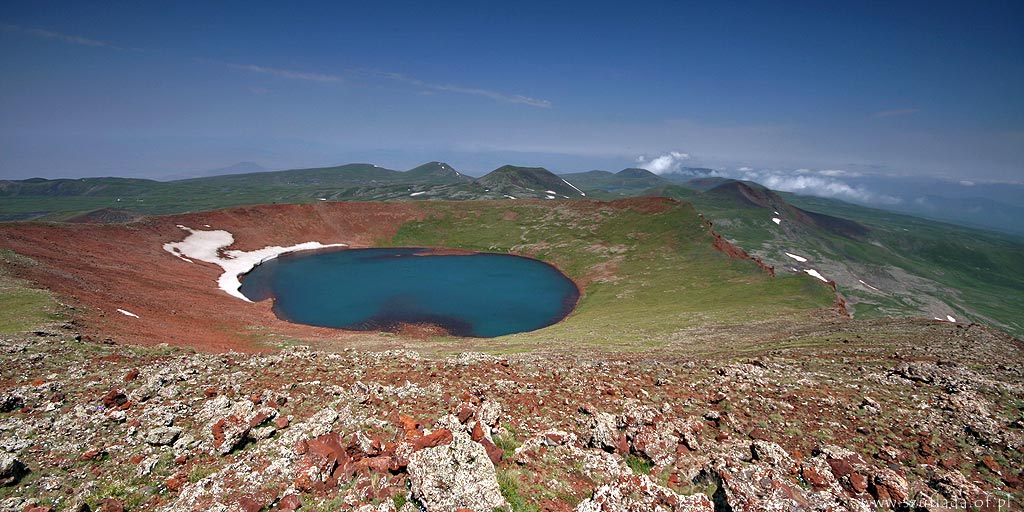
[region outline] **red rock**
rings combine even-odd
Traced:
[[[86,461],[96,460],[102,457],[105,452],[102,448],[90,448],[84,452],[81,456],[81,460]]]
[[[124,378],[124,382],[130,382],[136,380],[140,374],[140,371],[137,369],[132,369],[126,374]]]
[[[460,409],[457,415],[459,422],[464,424],[471,417],[472,417],[475,411],[468,403],[464,403]]]
[[[992,456],[987,455],[981,458],[981,463],[988,469],[992,472],[996,474],[1001,474],[1001,468],[999,464],[994,460]]]
[[[361,459],[354,464],[357,471],[362,470],[372,470],[381,473],[388,473],[393,464],[393,458],[389,455],[383,455],[379,456],[369,457]]]
[[[52,512],[54,508],[47,506],[36,506],[34,507],[28,507],[23,510],[26,512]]]
[[[557,445],[561,445],[564,441],[564,437],[561,434],[549,432],[544,434],[545,437],[553,443]]]
[[[411,417],[406,415],[399,415],[399,421],[405,432],[405,438],[408,440],[416,439],[422,436],[422,432],[420,430],[420,423]]]
[[[281,416],[275,419],[275,425],[278,429],[282,429],[288,427],[289,423],[289,421],[287,417]]]
[[[31,380],[31,385],[37,387],[42,385],[46,383],[46,381],[42,379],[36,379],[32,381]]]
[[[180,455],[174,459],[174,462],[179,465],[184,464],[188,461],[188,457],[185,455]]]
[[[851,474],[853,472],[853,468],[849,461],[843,459],[829,458],[825,461],[829,464],[836,479],[840,479],[844,476]]]
[[[256,500],[251,497],[246,496],[239,499],[238,502],[240,509],[246,512],[258,512],[264,508],[267,504],[263,504]]]
[[[278,509],[282,512],[292,512],[300,508],[302,505],[301,497],[297,494],[289,494],[281,499],[278,505]]]
[[[144,461],[145,456],[140,454],[139,455],[135,455],[130,458],[129,460],[134,464],[138,464],[142,462],[143,459]]]
[[[257,412],[248,423],[249,428],[253,428],[257,427],[261,425],[274,416],[273,409],[265,408],[258,411]]]
[[[572,512],[573,508],[567,503],[563,501],[547,498],[541,500],[539,504],[542,512]]]
[[[438,429],[430,434],[416,439],[413,445],[414,452],[426,448],[435,447],[444,444],[449,444],[453,441],[453,436],[450,430],[446,429]]]
[[[1022,486],[1022,481],[1020,477],[1009,474],[1003,476],[1003,482],[1009,487],[1015,489],[1020,489]]]
[[[485,437],[483,437],[477,442],[484,447],[488,456],[495,465],[499,464],[504,455],[504,451],[490,440]]]
[[[615,448],[617,452],[624,455],[629,453],[629,443],[627,437],[625,433],[621,433],[616,443],[616,447]]]
[[[225,430],[227,422],[227,419],[222,418],[212,426],[213,443],[216,448],[220,448],[223,444],[226,438]]]
[[[759,427],[754,427],[748,434],[752,439],[765,441],[769,439],[770,436],[766,430]]]
[[[106,498],[99,503],[99,507],[98,512],[123,512],[125,511],[123,503],[118,500],[114,498]]]
[[[168,489],[174,492],[179,491],[184,485],[188,483],[188,475],[182,471],[179,471],[165,481],[165,484]]]
[[[849,480],[852,487],[857,493],[865,493],[868,487],[868,482],[867,478],[863,475],[859,473],[854,472],[849,475]]]
[[[295,453],[299,455],[305,455],[308,451],[308,443],[304,440],[300,440],[295,443],[294,449]]]
[[[209,389],[204,390],[204,395],[208,398],[217,397],[218,393],[217,389],[211,388],[207,388]]]
[[[109,409],[120,407],[128,402],[127,396],[120,389],[111,389],[102,399],[103,405]]]
[[[813,487],[817,489],[820,489],[828,487],[832,481],[827,475],[822,475],[818,470],[818,469],[812,466],[805,466],[801,468],[801,475],[803,479]]]
[[[478,442],[485,437],[480,422],[476,422],[471,433],[471,440]]]

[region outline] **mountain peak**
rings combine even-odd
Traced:
[[[477,180],[477,183],[500,193],[516,197],[532,197],[552,199],[562,199],[585,196],[585,194],[567,181],[544,168],[538,167],[522,167],[510,165],[504,165]]]
[[[432,161],[416,167],[405,172],[406,177],[414,178],[418,180],[431,181],[460,182],[467,182],[473,179],[460,173],[447,163],[436,161]]]

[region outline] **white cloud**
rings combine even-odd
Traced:
[[[284,69],[253,65],[228,64],[230,68],[258,73],[267,74],[289,79],[322,82],[340,82],[344,80],[341,76],[297,71]]]
[[[676,151],[672,151],[650,159],[643,155],[637,157],[636,161],[639,167],[650,171],[656,174],[663,174],[679,172],[684,162],[690,160],[691,156],[687,153]]]
[[[818,170],[818,174],[825,176],[834,177],[845,177],[843,176],[855,177],[860,176],[860,173],[854,172],[849,172],[844,170],[832,169]]]
[[[959,184],[966,187],[971,187],[975,186],[975,182],[967,180],[961,180],[963,181],[959,181]]]
[[[21,27],[16,25],[6,24],[0,24],[0,30],[25,34],[41,38],[50,39],[77,45],[95,47],[102,47],[123,50],[124,48],[102,41],[47,30]]]
[[[744,167],[746,166],[736,169],[739,171],[745,172],[754,170],[750,167]]]
[[[515,104],[519,104],[541,108],[550,108],[553,104],[548,100],[540,99],[518,94],[508,94],[486,89],[447,84],[438,84],[427,82],[398,73],[378,71],[367,71],[366,74],[413,85],[427,91],[433,91],[448,92],[485,97],[496,101]]]
[[[525,105],[542,108],[550,108],[552,104],[547,100],[539,99],[517,94],[510,95],[494,91],[484,89],[463,87],[451,85],[436,85],[423,83],[422,86],[439,91],[452,92],[486,97],[501,102]]]
[[[876,194],[861,186],[853,186],[841,180],[836,178],[840,176],[859,176],[859,173],[834,170],[813,171],[809,169],[802,168],[790,171],[786,170],[768,170],[727,173],[726,177],[743,180],[754,181],[771,189],[799,194],[833,198],[863,203],[886,204],[890,205],[900,203],[900,199],[892,196]]]

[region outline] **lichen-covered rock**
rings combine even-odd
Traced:
[[[593,417],[589,426],[589,430],[588,445],[593,447],[600,448],[610,452],[617,451],[621,453],[628,453],[628,443],[626,439],[626,435],[618,430],[616,417],[610,413],[598,412]]]
[[[410,455],[407,469],[409,474],[413,496],[421,502],[429,511],[452,512],[461,509],[484,512],[490,512],[495,508],[506,507],[506,501],[500,492],[494,466],[484,448],[462,432],[453,432],[451,443],[422,449]]]
[[[758,461],[787,473],[794,467],[794,462],[790,455],[780,446],[773,442],[768,441],[754,440],[751,445],[751,449],[754,459]]]
[[[156,446],[172,445],[177,440],[183,430],[178,427],[158,427],[149,431],[145,439],[146,443]]]
[[[592,497],[582,501],[576,508],[576,512],[647,512],[651,511],[666,512],[713,512],[714,508],[710,499],[705,494],[697,494],[689,496],[682,496],[669,489],[656,484],[646,475],[621,476],[613,482],[596,488]]]

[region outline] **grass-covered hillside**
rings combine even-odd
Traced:
[[[726,182],[702,191],[673,186],[660,188],[658,193],[690,202],[714,223],[713,227],[739,246],[775,266],[780,273],[814,270],[834,282],[853,308],[854,315],[867,318],[910,315],[946,319],[948,315],[962,322],[978,321],[996,325],[1020,337],[1024,334],[1024,239],[1018,237],[931,221],[819,198],[774,193],[755,184]],[[801,263],[786,253],[807,259]]]

